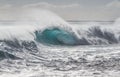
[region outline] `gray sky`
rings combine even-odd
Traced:
[[[63,18],[67,20],[114,20],[120,17],[120,0],[0,0],[0,15],[3,15],[1,14],[5,12],[2,12],[4,8],[9,8],[10,6],[15,7],[24,7],[22,6],[27,7],[40,8],[47,9],[56,13],[62,17]]]

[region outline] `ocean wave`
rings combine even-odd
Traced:
[[[21,48],[21,47],[18,42],[18,41],[27,42],[28,42],[28,41],[45,45],[64,45],[69,46],[84,45],[103,45],[114,44],[118,44],[120,40],[120,35],[117,33],[109,31],[111,30],[106,30],[99,27],[100,26],[95,26],[91,27],[86,30],[83,31],[79,30],[74,30],[70,28],[72,27],[64,27],[52,26],[54,27],[50,27],[40,30],[42,29],[34,30],[30,33],[31,32],[26,33],[29,34],[28,37],[26,38],[32,39],[30,40],[26,40],[28,39],[24,40],[22,38],[22,40],[18,37],[10,36],[12,37],[11,39],[9,38],[1,39],[0,42],[4,42],[10,45],[11,46]],[[26,36],[28,35],[22,34],[25,36]],[[30,35],[32,36],[30,37],[29,37]]]
[[[42,31],[35,31],[35,36],[36,36],[35,40],[37,40],[39,42],[44,44],[44,43],[48,44],[59,45],[99,45],[104,44],[102,45],[107,44],[115,44],[119,43],[119,39],[120,38],[116,37],[116,34],[112,32],[104,30],[103,31],[100,27],[96,26],[95,27],[91,27],[87,29],[89,30],[85,31],[85,34],[79,34],[80,38],[75,34],[75,32],[70,31],[62,29],[63,28],[56,27],[58,28],[52,27],[54,28],[48,28],[41,32]],[[80,31],[77,31],[78,34]],[[83,35],[85,36],[82,36]]]

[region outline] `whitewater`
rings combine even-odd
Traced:
[[[85,22],[67,21],[63,20],[62,18],[55,14],[49,11],[41,9],[42,10],[34,9],[35,10],[28,9],[27,11],[25,10],[21,12],[19,11],[15,12],[17,13],[11,12],[10,16],[11,20],[4,20],[0,21],[0,77],[119,77],[120,73],[120,45],[119,47],[120,41],[120,31],[119,27],[120,23],[120,19],[115,20],[117,21],[105,22],[101,22],[95,21],[91,22],[89,21]]]

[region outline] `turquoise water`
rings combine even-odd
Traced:
[[[35,32],[37,42],[38,41],[44,43],[58,45],[73,45],[77,44],[78,39],[77,39],[75,35],[69,32],[68,32],[65,30],[57,28],[54,28],[50,29],[46,29],[42,32],[38,31]]]

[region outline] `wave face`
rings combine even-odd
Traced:
[[[76,36],[71,33],[61,29],[57,28],[53,28],[51,29],[46,29],[42,32],[37,31],[35,32],[36,38],[36,40],[42,43],[44,43],[56,45],[77,45],[78,44],[78,40]]]

